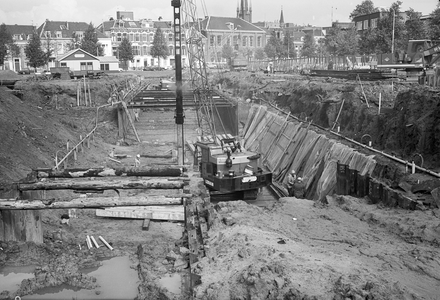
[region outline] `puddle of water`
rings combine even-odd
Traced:
[[[20,286],[22,280],[32,278],[34,277],[33,273],[36,266],[29,265],[31,266],[21,266],[17,267],[7,266],[0,269],[0,292],[5,291],[15,292]]]
[[[180,295],[181,293],[181,276],[177,273],[175,273],[170,276],[163,277],[160,279],[159,280],[159,284],[170,292],[174,294]]]
[[[97,283],[101,286],[93,290],[81,289],[74,288],[66,285],[45,288],[32,295],[27,295],[22,297],[23,300],[30,299],[55,299],[60,300],[64,299],[68,300],[93,299],[133,299],[137,296],[138,280],[137,271],[130,268],[131,263],[128,256],[124,257],[116,257],[102,262],[102,266],[95,268],[87,273],[82,271],[88,275],[96,277]],[[100,295],[96,295],[96,291],[100,291]]]

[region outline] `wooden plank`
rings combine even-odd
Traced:
[[[51,209],[82,208],[92,208],[109,207],[122,206],[126,207],[128,206],[137,207],[163,205],[178,205],[182,204],[182,197],[174,196],[176,197],[171,197],[160,195],[147,195],[145,196],[117,197],[94,197],[86,198],[82,197],[73,199],[69,201],[56,200],[52,199],[46,200],[26,200],[4,199],[0,199],[0,210],[28,210]]]
[[[122,178],[112,179],[107,179],[95,178],[94,180],[80,179],[63,179],[53,180],[49,179],[45,181],[33,183],[18,183],[18,189],[22,191],[31,190],[49,190],[72,189],[80,190],[84,189],[91,190],[124,189],[181,189],[185,184],[181,181],[171,181],[166,178],[155,178],[133,179]]]
[[[185,169],[178,166],[165,166],[161,167],[155,166],[143,166],[139,168],[128,167],[112,168],[105,168],[101,167],[95,168],[76,168],[60,170],[54,170],[49,168],[45,169],[38,169],[33,171],[31,175],[36,175],[37,178],[69,178],[92,177],[101,177],[124,176],[129,176],[170,177],[176,177],[181,176]]]
[[[142,219],[146,219],[146,218],[154,220],[165,220],[184,221],[184,213],[172,213],[156,211],[140,210],[141,211],[123,210],[113,211],[110,209],[104,209],[102,210],[96,210],[96,216],[106,217],[121,218]]]
[[[147,231],[149,230],[150,220],[151,219],[147,218],[146,219],[145,218],[143,222],[142,229],[143,231]]]

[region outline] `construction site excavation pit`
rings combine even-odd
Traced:
[[[41,284],[32,294],[49,283],[58,288],[68,283],[84,288],[95,297],[103,296],[107,291],[82,270],[89,270],[113,259],[123,259],[124,266],[137,273],[137,299],[437,299],[440,280],[439,242],[440,238],[439,206],[436,191],[438,179],[420,169],[438,170],[438,160],[430,147],[437,144],[426,118],[419,119],[435,106],[437,99],[431,91],[394,83],[391,97],[390,84],[362,83],[368,106],[358,82],[313,79],[296,75],[267,75],[257,73],[231,72],[217,77],[224,92],[237,102],[238,136],[244,147],[262,153],[261,163],[273,172],[274,186],[282,197],[277,200],[268,189],[259,195],[264,203],[237,201],[207,202],[202,180],[194,170],[189,145],[186,152],[188,168],[185,175],[193,197],[204,200],[199,220],[205,219],[207,226],[196,262],[191,254],[183,221],[150,221],[148,230],[143,230],[145,219],[138,219],[97,216],[97,208],[78,209],[67,225],[61,223],[61,216],[68,213],[68,208],[41,210],[43,243],[0,241],[0,266],[37,266]],[[7,148],[0,144],[1,173],[4,181],[18,181],[26,177],[32,169],[53,167],[56,152],[65,150],[67,140],[76,141],[95,126],[96,108],[61,106],[58,110],[44,97],[29,97],[46,93],[48,81],[24,88],[23,99],[19,100],[9,92],[0,90],[3,109],[0,116],[6,127],[0,126],[1,139],[10,141]],[[123,133],[118,130],[117,110],[102,107],[94,140],[77,153],[77,161],[69,161],[68,168],[86,168],[92,165],[116,169],[134,167],[138,153],[142,168],[175,165],[176,131],[173,108],[140,110],[137,122],[133,119],[140,141],[128,125]],[[117,188],[88,194],[83,198],[116,197],[126,200],[138,196],[157,200],[156,195],[181,195],[182,191],[171,189],[156,191]],[[286,196],[286,176],[293,168],[306,182],[305,199]],[[185,112],[185,141],[197,138],[196,110],[188,108]],[[46,199],[81,199],[76,192],[46,191]],[[100,248],[87,249],[86,236],[103,237],[111,244],[112,251],[99,241]],[[142,214],[141,210],[115,208],[113,215]],[[415,162],[415,172],[392,158]],[[17,291],[0,294],[5,299],[26,295]],[[382,110],[378,115],[377,91],[382,91]],[[365,133],[371,136],[372,148],[368,147]],[[399,115],[400,121],[391,124],[392,115]],[[421,132],[423,142],[412,141]],[[143,79],[154,85],[160,79]],[[100,104],[108,104],[108,93]],[[424,112],[412,109],[422,105]],[[381,155],[381,151],[390,154],[391,158]],[[423,168],[417,158],[423,156]],[[22,123],[16,122],[19,111]],[[169,178],[167,185],[177,180]]]

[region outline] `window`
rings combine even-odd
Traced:
[[[135,40],[136,42],[140,42],[140,33],[136,33],[135,36]]]
[[[45,37],[47,38],[51,38],[51,32],[50,31],[46,31],[45,33]]]
[[[362,22],[356,22],[356,27],[358,31],[362,30]]]
[[[119,43],[122,39],[122,35],[119,31],[117,34],[117,41],[119,41]]]
[[[368,20],[364,20],[363,23],[363,29],[368,29]]]
[[[145,44],[142,48],[142,54],[140,55],[148,55],[148,48]]]
[[[87,69],[89,70],[93,70],[93,63],[91,62],[87,62]]]
[[[170,55],[174,55],[174,47],[170,45],[168,48],[169,48],[169,53]]]
[[[129,35],[129,41],[132,42],[134,41],[134,35],[135,34],[131,33]]]
[[[173,41],[174,35],[170,33],[168,36],[168,41],[171,42]]]
[[[80,70],[87,70],[87,67],[86,62],[81,62],[80,65]]]
[[[242,46],[246,47],[247,45],[247,38],[249,37],[245,36],[242,38]]]
[[[217,45],[220,46],[221,46],[222,42],[222,37],[223,36],[219,35],[217,37]]]
[[[143,42],[147,42],[148,41],[148,37],[147,33],[143,33],[142,36],[142,40]]]
[[[261,47],[261,37],[259,37],[261,36],[257,37],[257,47]]]
[[[211,35],[210,38],[210,46],[214,46],[214,36]]]
[[[67,67],[67,63],[65,62],[61,62],[61,67]]]
[[[61,31],[57,31],[56,34],[56,38],[62,38],[62,32]]]
[[[372,19],[371,20],[371,28],[377,28],[377,23],[378,19],[376,18]]]
[[[154,33],[150,33],[149,38],[149,42],[152,42],[154,39]]]
[[[252,36],[250,36],[249,39],[249,46],[252,47],[254,46],[254,40],[253,42],[254,37]]]
[[[104,71],[105,70],[109,70],[109,64],[100,64],[100,70]]]
[[[132,46],[133,54],[134,55],[140,55],[140,46]]]
[[[238,36],[233,36],[233,46],[236,47],[234,46],[238,45]]]

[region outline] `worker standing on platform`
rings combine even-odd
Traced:
[[[295,181],[293,187],[293,195],[294,197],[299,199],[303,199],[305,194],[305,183],[304,183],[302,178],[300,177],[298,177]]]
[[[294,184],[296,180],[296,174],[295,170],[291,170],[291,171],[288,176],[287,180],[287,184],[289,196],[293,196],[293,190]]]

